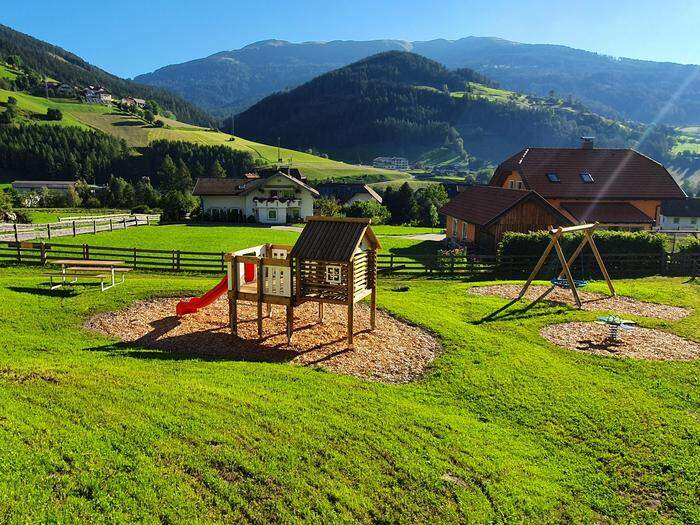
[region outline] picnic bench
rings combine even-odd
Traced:
[[[77,259],[60,259],[58,260],[50,261],[51,264],[61,266],[59,271],[45,273],[44,275],[49,277],[51,290],[57,289],[66,284],[72,284],[77,282],[79,278],[87,277],[100,280],[101,292],[113,287],[117,284],[116,277],[117,273],[121,275],[121,283],[125,281],[124,274],[132,270],[129,268],[124,268],[125,262],[113,260]],[[60,279],[60,283],[54,284],[54,278]],[[105,285],[105,279],[109,279],[109,284]],[[73,279],[67,282],[67,278]]]

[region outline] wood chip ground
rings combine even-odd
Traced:
[[[700,358],[700,344],[660,330],[638,327],[628,331],[621,331],[620,340],[609,340],[609,327],[593,322],[572,322],[547,326],[540,331],[543,337],[556,345],[573,350],[603,356],[622,357],[653,360],[691,360]]]
[[[440,349],[438,340],[425,330],[398,320],[381,311],[377,311],[376,331],[369,330],[369,308],[361,303],[355,306],[355,347],[351,351],[346,347],[347,311],[345,307],[324,305],[324,323],[318,323],[318,304],[308,302],[294,309],[294,336],[291,347],[286,343],[284,306],[273,306],[272,317],[264,319],[264,337],[260,341],[257,336],[256,304],[239,302],[239,333],[237,337],[232,336],[228,324],[228,303],[225,297],[196,313],[179,318],[174,315],[176,304],[180,299],[164,298],[141,301],[124,310],[97,315],[87,323],[87,327],[142,348],[154,348],[170,352],[254,361],[287,362],[298,365],[323,368],[337,373],[390,383],[405,383],[420,377],[425,372]]]
[[[644,302],[628,297],[620,296],[610,297],[606,295],[579,290],[579,295],[582,302],[582,309],[590,311],[608,311],[625,314],[642,316],[674,321],[679,320],[689,315],[691,311],[684,308],[662,304]],[[523,285],[505,284],[499,285],[472,287],[468,290],[470,294],[496,296],[508,299],[516,299]],[[571,290],[556,288],[547,297],[545,301],[574,306],[575,302]],[[538,285],[534,285],[527,289],[525,296],[528,300],[533,300],[540,296],[549,287]]]

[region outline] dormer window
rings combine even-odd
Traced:
[[[557,183],[561,182],[559,177],[557,173],[553,172],[548,172],[547,175],[548,180],[553,183]]]
[[[593,177],[592,176],[589,172],[585,171],[584,171],[580,173],[580,177],[583,182],[586,183],[593,183],[594,181]]]

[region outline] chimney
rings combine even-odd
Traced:
[[[581,139],[581,149],[593,149],[594,145],[594,137],[590,136],[582,136]]]

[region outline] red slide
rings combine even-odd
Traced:
[[[213,288],[200,297],[196,297],[186,301],[179,302],[176,307],[176,312],[177,316],[182,316],[188,314],[197,312],[198,310],[207,306],[214,302],[219,297],[227,292],[228,287],[227,276],[224,276],[218,284]]]

